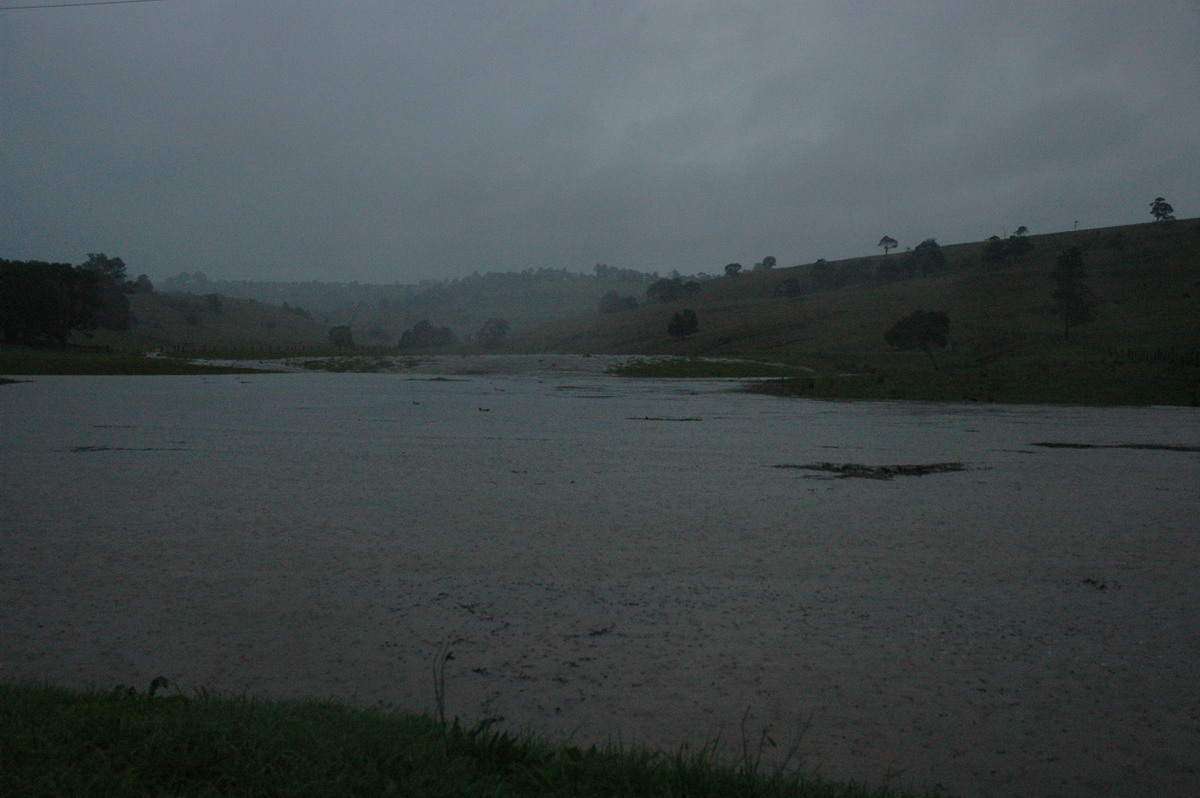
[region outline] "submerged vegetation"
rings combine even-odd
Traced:
[[[819,462],[801,465],[780,464],[773,467],[781,469],[802,469],[830,473],[840,478],[860,478],[884,480],[890,480],[898,476],[922,476],[930,474],[954,472],[966,470],[967,466],[960,462],[945,462],[924,464],[870,465],[851,463],[842,463]]]
[[[686,358],[636,358],[610,371],[620,376],[662,378],[687,378],[691,377],[744,379],[794,376],[800,371],[797,367],[781,364],[739,359],[690,357]]]
[[[527,734],[497,730],[487,721],[470,726],[425,715],[404,715],[325,702],[277,702],[201,694],[188,698],[160,676],[144,694],[128,688],[82,692],[32,685],[0,686],[0,794],[17,796],[107,795],[538,796],[755,796],[786,798],[902,798],[918,793],[830,782],[786,768],[768,769],[751,742],[738,762],[724,763],[711,751],[670,754],[641,749],[548,745]]]

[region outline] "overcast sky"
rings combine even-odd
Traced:
[[[132,273],[163,277],[200,270],[214,278],[399,281],[547,267],[589,271],[596,262],[648,271],[722,272],[724,264],[777,256],[780,266],[873,253],[885,233],[907,247],[933,236],[944,244],[981,239],[1026,225],[1033,233],[1150,221],[1149,201],[1164,195],[1182,218],[1200,215],[1200,1],[843,0],[596,2],[557,0],[160,0],[103,6],[0,11],[0,257],[80,263],[90,251],[123,257]],[[48,0],[0,0],[2,8]]]

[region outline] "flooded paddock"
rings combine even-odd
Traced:
[[[408,710],[433,708],[433,659],[445,649],[446,712],[471,721],[486,716],[578,743],[613,741],[666,747],[774,739],[764,759],[798,761],[828,777],[944,787],[965,795],[1190,794],[1200,785],[1200,537],[1200,411],[1180,408],[1116,409],[791,400],[740,393],[728,382],[627,380],[604,375],[605,360],[430,361],[379,374],[298,373],[199,377],[38,377],[0,390],[0,676],[82,686],[145,685],[161,674],[179,685],[269,697],[325,697]],[[918,473],[881,467],[937,465]]]

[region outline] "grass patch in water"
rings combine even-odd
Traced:
[[[738,379],[795,377],[799,371],[798,367],[775,363],[736,359],[686,357],[680,358],[635,359],[610,369],[609,373],[619,376],[659,378],[729,378]]]
[[[765,770],[752,754],[736,765],[720,763],[711,752],[667,754],[647,750],[546,745],[529,735],[494,730],[486,722],[470,727],[421,715],[404,715],[325,702],[281,702],[211,696],[162,695],[168,681],[159,677],[144,694],[128,689],[80,692],[35,685],[0,685],[0,794],[30,796],[96,795],[553,796],[776,796],[780,798],[899,798],[922,793],[830,782],[783,770]]]
[[[1022,404],[1070,404],[1104,406],[1169,405],[1200,406],[1200,369],[1184,366],[1069,360],[1056,362],[1026,361],[980,366],[945,367],[939,371],[918,368],[904,369],[872,368],[864,370],[849,369],[851,373],[824,370],[813,375],[755,383],[748,390],[778,395],[830,399],[904,400],[988,402]]]
[[[334,356],[319,358],[300,358],[289,360],[289,364],[313,371],[334,372],[375,373],[395,368],[399,363],[393,358],[385,356]]]

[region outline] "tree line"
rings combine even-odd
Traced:
[[[106,256],[102,253],[89,253],[86,261],[78,265],[37,261],[0,260],[0,334],[5,342],[33,345],[65,344],[74,331],[86,332],[100,328],[122,331],[130,329],[135,321],[128,299],[129,294],[154,291],[149,278],[143,274],[133,281],[127,280],[125,263],[119,258]]]

